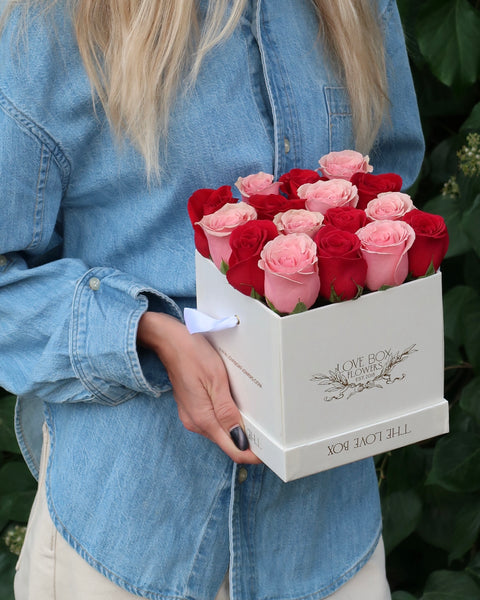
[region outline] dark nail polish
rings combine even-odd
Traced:
[[[230,435],[234,443],[240,451],[246,451],[249,447],[249,442],[247,436],[243,430],[239,425],[230,430]]]

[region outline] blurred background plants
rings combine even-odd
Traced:
[[[443,437],[376,457],[383,511],[388,574],[394,600],[480,600],[480,186],[480,0],[397,0],[404,26],[427,146],[422,171],[411,192],[417,207],[444,216],[450,232],[450,248],[442,267],[445,315],[445,393],[450,405],[451,432]],[[13,600],[12,578],[36,484],[20,456],[13,432],[14,398],[0,389],[0,600]]]

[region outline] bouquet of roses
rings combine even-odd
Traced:
[[[436,272],[448,249],[448,233],[442,217],[416,209],[410,196],[401,192],[402,178],[394,173],[374,175],[368,157],[351,150],[328,153],[319,160],[319,170],[293,169],[275,181],[273,175],[261,172],[238,178],[235,184],[242,199],[234,198],[231,187],[226,185],[216,189],[198,189],[188,200],[188,211],[194,230],[196,248],[201,255],[212,260],[226,276],[229,283],[242,293],[266,301],[269,307],[282,315],[304,311],[323,302],[343,301],[356,298],[366,291],[373,291],[399,285],[408,279],[422,277]]]

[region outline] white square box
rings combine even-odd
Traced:
[[[298,314],[281,317],[261,303],[236,291],[211,261],[196,253],[197,309],[217,319],[238,315],[239,324],[236,328],[206,334],[223,359],[228,373],[233,396],[242,414],[252,451],[283,480],[289,481],[448,432],[448,403],[443,397],[443,323],[441,273],[386,290],[367,294],[355,300],[332,304]]]

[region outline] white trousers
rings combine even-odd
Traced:
[[[46,498],[45,483],[45,475],[49,445],[48,434],[44,427],[44,442],[40,470],[38,491],[31,512],[24,544],[17,565],[14,587],[16,600],[138,600],[138,596],[132,594],[117,586],[82,559],[57,531],[49,515]],[[381,540],[370,560],[359,572],[342,587],[328,598],[332,600],[391,600],[390,591],[386,580],[383,541]],[[229,600],[228,573],[214,600]]]

